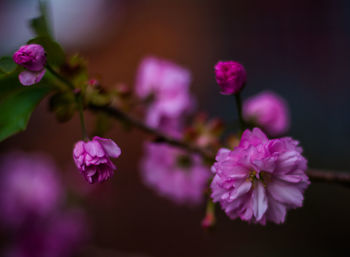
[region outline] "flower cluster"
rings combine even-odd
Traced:
[[[258,127],[251,130],[245,130],[241,137],[234,135],[232,142],[233,150],[221,148],[216,155],[216,161],[212,166],[213,178],[211,184],[211,196],[214,202],[219,202],[226,213],[232,219],[239,218],[251,222],[264,224],[268,221],[279,223],[284,222],[287,210],[302,206],[304,191],[310,183],[306,174],[307,162],[297,141],[287,137],[274,139],[269,139]],[[156,134],[166,133],[173,138],[167,142],[182,140],[178,145],[189,144],[207,151],[217,151],[220,147],[219,138],[223,131],[223,127],[219,119],[208,120],[202,114],[194,118],[192,126],[185,127],[184,122],[194,108],[194,99],[190,92],[191,75],[189,71],[166,60],[148,57],[141,62],[137,75],[135,90],[137,101],[145,104],[145,125],[134,122],[147,131]],[[203,156],[187,152],[164,142],[160,143],[148,142],[145,146],[145,154],[141,162],[142,177],[146,185],[153,188],[160,194],[178,203],[197,204],[202,201],[210,178],[209,168],[203,162]],[[289,127],[290,120],[287,104],[282,98],[271,92],[264,92],[245,101],[242,109],[239,91],[246,85],[247,75],[245,69],[240,63],[233,61],[220,61],[215,66],[215,77],[223,95],[236,95],[239,118],[242,128],[255,126],[259,127],[271,136],[277,136],[286,132]],[[119,158],[121,151],[120,147],[112,140],[96,136],[91,140],[77,142],[74,147],[73,158],[78,169],[85,179],[91,184],[108,180],[116,168],[110,158]],[[23,46],[14,54],[13,60],[25,69],[19,76],[20,82],[26,86],[39,82],[45,73],[46,57],[43,47],[36,44]],[[22,202],[30,203],[36,208],[22,207],[25,209],[40,213],[50,209],[50,203],[54,205],[56,195],[46,191],[38,183],[52,184],[55,189],[53,180],[48,173],[46,177],[38,176],[49,181],[24,179],[20,190],[16,189],[11,198]],[[87,91],[67,82],[71,99],[82,98],[72,105],[79,105],[81,122],[84,125],[83,110],[91,96],[84,98],[83,93],[100,86],[97,80],[90,80],[87,84]],[[25,213],[20,209],[14,209],[10,202],[2,198],[3,210],[9,218],[12,213]],[[15,178],[8,176],[2,188],[10,195],[13,185],[17,183],[16,173],[12,173]],[[211,212],[207,214],[204,225],[213,224],[215,220],[213,205],[209,205]],[[118,110],[117,115],[130,123],[134,120]],[[113,102],[106,93],[106,101],[101,101],[105,105]],[[66,79],[53,72],[64,83]],[[99,90],[94,90],[95,97],[99,97]],[[31,165],[20,161],[18,165]],[[10,162],[9,169],[14,169]],[[36,172],[41,172],[41,165]],[[26,196],[32,198],[23,200]],[[14,219],[20,216],[12,215]]]
[[[13,59],[15,63],[25,68],[26,69],[19,74],[19,80],[23,86],[29,86],[37,83],[41,80],[45,73],[46,56],[44,48],[40,45],[36,44],[30,44],[26,45],[20,47],[18,51],[17,50],[13,56]]]
[[[232,150],[221,148],[216,157],[216,161],[212,167],[212,171],[215,175],[211,184],[212,193],[212,197],[215,202],[219,202],[226,213],[231,219],[240,218],[243,220],[261,224],[265,224],[267,220],[277,223],[283,223],[288,209],[301,207],[303,202],[303,193],[309,184],[309,180],[305,173],[307,166],[307,160],[301,155],[302,149],[298,146],[298,142],[288,137],[269,140],[263,132],[259,128],[255,128],[251,131],[247,129],[243,134],[239,146]]]
[[[190,72],[170,62],[153,58],[147,58],[142,61],[139,69],[136,86],[135,90],[139,97],[144,98],[151,96],[151,103],[148,107],[146,113],[146,123],[151,126],[159,129],[176,138],[181,138],[184,133],[184,118],[188,115],[188,111],[193,108],[193,103],[194,98],[189,94],[190,76]],[[141,173],[145,184],[154,189],[161,195],[181,204],[197,204],[202,202],[207,181],[210,175],[208,167],[203,164],[202,160],[199,156],[190,154],[175,147],[165,144],[145,143],[145,154],[141,162]]]
[[[147,57],[141,63],[137,75],[135,90],[136,95],[142,99],[146,100],[149,99],[150,103],[147,109],[146,116],[146,122],[149,126],[166,130],[167,127],[174,127],[182,117],[183,113],[187,112],[193,108],[193,100],[189,93],[189,89],[191,78],[189,71],[170,62],[152,57]]]

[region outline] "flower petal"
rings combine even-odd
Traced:
[[[26,70],[22,71],[19,75],[19,79],[20,83],[24,86],[29,86],[40,82],[45,73],[46,70],[44,69],[38,72],[34,72]]]
[[[300,207],[302,206],[303,198],[302,190],[295,184],[290,184],[290,183],[275,179],[275,180],[271,181],[268,186],[268,190],[271,194],[274,199],[282,203],[290,205],[292,207]]]
[[[121,149],[119,147],[113,140],[109,139],[102,138],[97,136],[96,135],[93,139],[94,141],[98,141],[100,143],[104,150],[110,157],[115,158],[119,157],[121,153]]]
[[[264,186],[261,182],[257,182],[253,191],[252,198],[252,204],[255,218],[257,221],[261,220],[267,209],[267,207],[268,207],[266,194]]]

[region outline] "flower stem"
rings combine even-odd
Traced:
[[[242,104],[240,92],[237,93],[233,95],[235,95],[236,105],[238,113],[238,117],[240,125],[240,132],[243,133],[243,132],[246,127],[245,123],[243,119],[242,112]]]
[[[82,136],[83,140],[88,140],[89,138],[87,134],[87,130],[86,130],[84,117],[83,104],[83,95],[81,93],[76,96],[79,108],[79,113],[81,128],[82,132]]]
[[[75,86],[68,80],[62,76],[57,72],[48,64],[47,63],[46,67],[49,72],[62,82],[67,85],[70,89],[74,90],[75,88]]]
[[[81,123],[82,135],[83,140],[87,140],[88,138],[86,129],[85,125],[83,109],[83,95],[80,91],[79,93],[76,93],[76,100],[78,107],[79,111],[80,123]],[[70,89],[74,91],[76,89],[74,85],[69,80],[62,76],[57,72],[48,64],[47,63],[46,67],[49,72],[62,82],[67,85]]]

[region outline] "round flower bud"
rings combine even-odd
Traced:
[[[215,66],[215,70],[216,80],[218,84],[221,88],[221,94],[226,95],[230,95],[238,93],[246,83],[246,72],[244,68],[240,63],[233,61],[219,61]]]
[[[44,69],[46,62],[45,50],[44,49],[41,45],[35,44],[31,44],[27,45],[21,46],[19,50],[15,52],[14,56],[13,54],[13,59],[15,63],[21,66],[22,66],[28,70],[34,72],[38,72]]]
[[[97,182],[102,182],[108,180],[113,174],[113,172],[116,168],[110,159],[110,157],[115,158],[119,157],[121,153],[119,146],[113,141],[109,139],[102,138],[95,136],[92,140],[87,142],[81,141],[77,142],[74,148],[73,153],[73,158],[77,167],[86,180],[91,184]]]

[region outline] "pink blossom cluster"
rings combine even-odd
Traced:
[[[146,123],[151,127],[163,129],[167,127],[174,127],[174,123],[177,124],[177,120],[182,118],[182,114],[192,109],[193,107],[193,99],[190,94],[189,89],[191,80],[191,76],[189,71],[177,65],[166,60],[159,59],[152,57],[147,57],[141,63],[137,75],[135,90],[137,96],[143,99],[150,98],[150,103],[147,109],[146,116]]]
[[[151,102],[146,111],[146,123],[151,126],[159,129],[176,138],[181,138],[183,134],[183,128],[184,118],[188,116],[188,112],[193,109],[193,97],[190,95],[189,88],[191,80],[190,72],[168,61],[150,57],[144,59],[141,64],[138,72],[136,88],[135,89],[138,96],[144,99],[151,97]],[[145,184],[154,189],[161,195],[181,204],[199,204],[203,199],[207,181],[210,175],[208,167],[203,164],[202,159],[198,156],[190,154],[172,146],[165,144],[145,143],[145,154],[141,162],[141,173]]]
[[[247,129],[243,134],[239,146],[232,150],[221,148],[216,157],[216,161],[212,167],[212,171],[214,176],[211,186],[212,192],[211,196],[214,202],[220,202],[221,206],[229,217],[233,219],[239,218],[246,221],[263,224],[267,221],[271,221],[277,223],[284,223],[287,210],[294,208],[301,207],[303,203],[303,193],[310,183],[308,178],[305,173],[307,166],[307,161],[302,155],[302,148],[298,146],[298,142],[288,137],[270,140],[266,136],[260,129],[255,128],[251,131]]]

